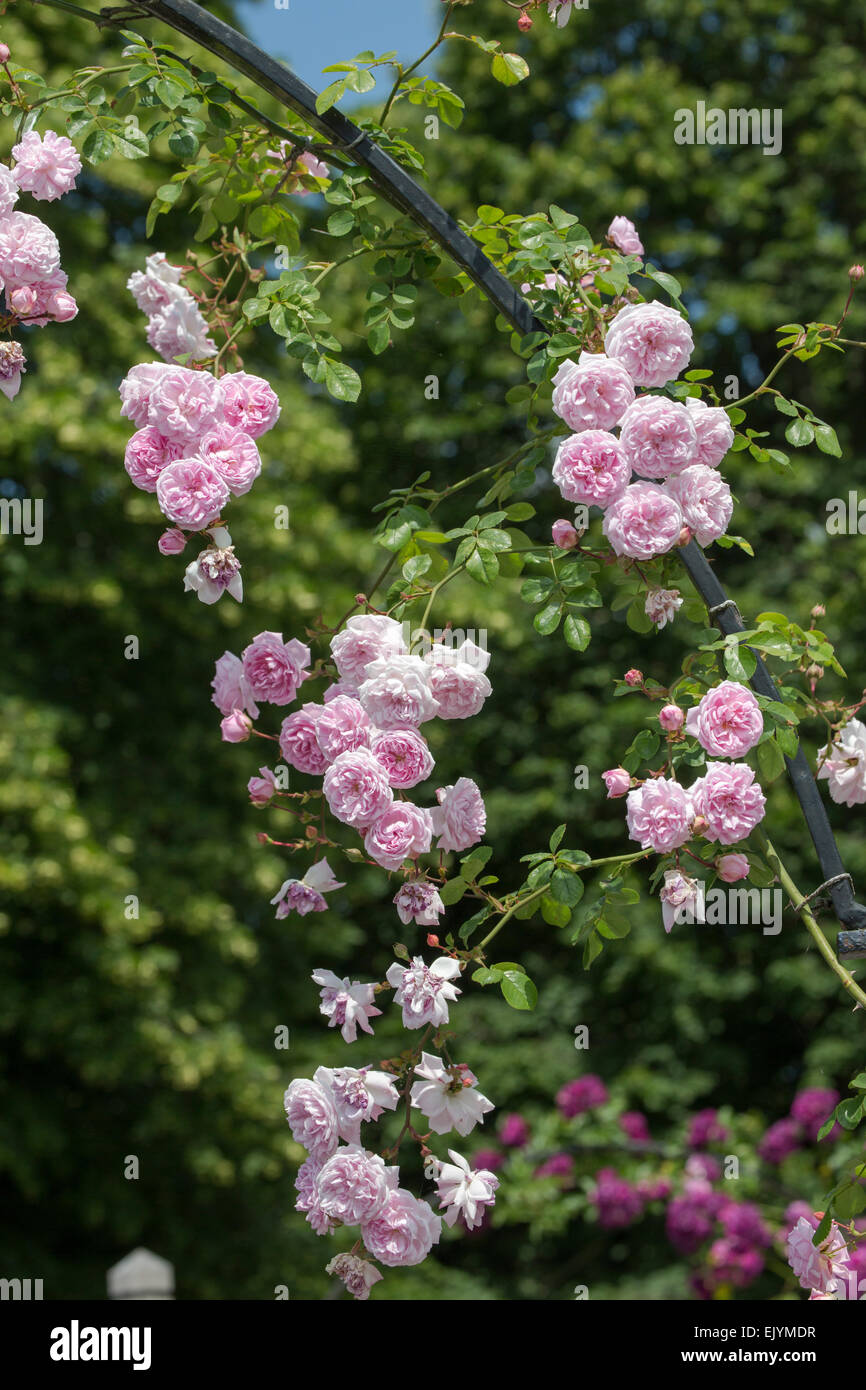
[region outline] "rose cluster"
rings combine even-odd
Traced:
[[[565,358],[554,376],[553,410],[574,432],[559,444],[552,476],[565,500],[604,511],[603,530],[617,556],[649,561],[694,538],[705,546],[726,532],[734,508],[729,488],[717,470],[735,437],[727,412],[690,395],[681,403],[664,394],[637,394],[636,388],[660,388],[675,380],[688,364],[694,346],[689,325],[677,311],[658,302],[625,305],[608,324],[603,353],[582,352],[577,362]],[[607,236],[621,250],[638,254],[644,251],[636,231],[627,218],[614,218]],[[646,612],[661,627],[679,607],[677,591],[653,590]],[[573,545],[569,523],[557,522],[567,547]]]
[[[120,384],[121,414],[137,427],[126,448],[124,466],[135,487],[155,494],[159,507],[172,526],[161,535],[158,545],[162,555],[181,553],[191,533],[207,534],[210,542],[187,567],[183,586],[208,605],[216,602],[227,590],[238,602],[242,600],[241,566],[220,516],[231,496],[242,496],[250,490],[262,467],[256,440],[275,425],[280,413],[279,401],[266,380],[239,370],[217,378],[208,372],[175,364],[152,362],[134,366]]]
[[[308,1153],[296,1177],[297,1207],[318,1235],[329,1234],[340,1226],[358,1227],[367,1260],[356,1253],[338,1256],[327,1266],[357,1299],[364,1300],[383,1275],[371,1260],[388,1267],[414,1266],[423,1261],[440,1238],[442,1219],[427,1202],[400,1186],[400,1169],[361,1144],[361,1124],[376,1121],[406,1098],[407,1123],[413,1109],[422,1112],[428,1130],[443,1136],[453,1130],[465,1137],[494,1107],[477,1089],[477,1079],[465,1064],[447,1062],[422,1048],[405,1069],[405,1084],[400,1092],[391,1072],[364,1067],[318,1068],[312,1078],[294,1079],[284,1094],[284,1106],[293,1137]],[[461,968],[455,959],[443,955],[428,968],[418,956],[407,967],[395,961],[380,989],[392,988],[406,1028],[437,1027],[449,1021],[448,1005],[461,994],[453,983]],[[492,1171],[470,1165],[461,1154],[449,1149],[449,1164],[437,1160],[424,1145],[425,1176],[435,1179],[440,1208],[449,1227],[461,1219],[469,1231],[480,1225],[499,1184]],[[376,986],[340,979],[327,970],[316,970],[312,980],[321,987],[321,1011],[349,1043],[356,1040],[358,1024],[370,1034],[369,1018],[380,1013],[371,1003]]]
[[[28,192],[38,201],[53,201],[73,189],[82,166],[72,141],[48,129],[43,135],[31,129],[12,148],[12,166],[0,165],[0,288],[4,289],[7,327],[18,325],[42,327],[51,322],[66,322],[77,316],[77,303],[67,289],[67,276],[61,268],[59,243],[53,231],[36,216],[15,209],[21,192]],[[12,339],[0,342],[0,390],[10,401],[18,394],[27,359],[20,344]]]
[[[217,352],[216,345],[208,335],[208,326],[192,294],[180,282],[185,270],[169,263],[164,253],[158,252],[146,257],[145,271],[135,271],[126,283],[139,308],[148,318],[147,340],[152,349],[166,362],[175,362],[179,357],[196,361],[212,358]]]
[[[321,703],[307,702],[283,719],[278,747],[287,763],[299,772],[322,778],[322,792],[332,816],[361,835],[367,858],[391,872],[406,868],[411,875],[394,898],[401,921],[433,926],[444,909],[434,883],[417,872],[417,858],[433,850],[461,852],[481,841],[486,823],[486,809],[477,783],[466,776],[436,791],[437,805],[419,806],[406,794],[431,776],[435,762],[420,727],[434,718],[463,719],[479,712],[492,688],[485,672],[490,656],[468,638],[458,646],[435,642],[422,658],[408,651],[400,622],[380,614],[352,616],[330,642],[338,679],[325,690]],[[278,634],[261,634],[240,658],[227,653],[217,661],[213,700],[223,715],[222,736],[229,742],[248,738],[261,701],[290,704],[306,674],[310,650],[298,642],[291,653]],[[311,886],[307,880],[287,880],[276,897],[278,917],[293,909],[324,910],[323,893],[336,885]],[[267,804],[269,784],[276,795],[274,776],[263,769],[249,786],[255,805]]]

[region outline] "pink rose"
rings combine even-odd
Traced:
[[[178,299],[192,302],[192,296],[179,284],[184,272],[183,267],[175,266],[167,261],[165,253],[156,252],[146,258],[145,271],[135,271],[128,279],[127,288],[132,294],[138,308],[149,318],[165,310]]]
[[[387,870],[397,870],[407,857],[413,858],[430,850],[432,831],[431,812],[408,801],[395,801],[371,822],[365,836],[365,848],[369,856]]]
[[[440,643],[431,647],[424,660],[429,672],[430,689],[438,705],[438,717],[444,719],[464,719],[479,713],[492,688],[485,671],[489,663],[489,654],[466,639],[458,649]]]
[[[624,254],[644,255],[644,248],[636,228],[630,219],[622,215],[617,215],[612,220],[607,231],[607,239]]]
[[[0,390],[9,400],[14,399],[20,389],[22,372],[26,371],[25,364],[26,360],[23,350],[18,342],[10,341],[0,342]]]
[[[629,791],[627,801],[627,823],[630,838],[639,842],[644,849],[652,849],[660,853],[666,853],[685,844],[690,837],[694,814],[690,800],[683,788],[671,779],[655,778]]]
[[[158,541],[158,548],[160,553],[167,556],[181,553],[185,548],[187,539],[184,533],[177,528],[170,528],[163,532]]]
[[[665,491],[679,503],[685,521],[701,546],[706,546],[726,532],[733,512],[733,503],[729,486],[716,470],[701,464],[696,464],[685,469],[679,476],[668,478],[665,484]]]
[[[657,302],[627,306],[619,311],[608,328],[605,340],[605,352],[624,366],[637,386],[660,387],[675,379],[688,364],[694,346],[691,330],[685,319],[676,310]]]
[[[220,424],[204,436],[199,447],[199,453],[221,476],[234,496],[241,496],[248,492],[261,471],[261,461],[257,446],[251,436],[242,431],[225,424]]]
[[[369,718],[358,700],[347,696],[337,696],[323,708],[317,719],[316,734],[320,748],[327,762],[333,762],[341,753],[370,746],[371,730]]]
[[[719,877],[726,883],[733,883],[748,877],[750,869],[749,861],[743,853],[732,853],[720,857],[714,862]]]
[[[328,1028],[339,1027],[344,1041],[348,1043],[356,1042],[358,1026],[367,1034],[374,1033],[368,1019],[382,1015],[380,1011],[374,1004],[374,984],[341,979],[328,970],[319,968],[312,973],[313,982],[323,987],[320,991],[320,1013],[328,1019]]]
[[[361,1226],[362,1239],[369,1254],[382,1264],[392,1267],[402,1267],[420,1264],[440,1238],[442,1219],[435,1214],[427,1203],[416,1198],[409,1191],[399,1188],[390,1193],[383,1209],[375,1218]]]
[[[603,531],[617,556],[625,555],[637,559],[651,559],[670,550],[678,543],[683,523],[681,510],[678,503],[656,484],[647,482],[629,484],[624,492],[605,513]]]
[[[681,920],[688,920],[690,916],[693,920],[704,921],[703,904],[697,881],[685,875],[679,869],[665,871],[664,883],[659,895],[662,906],[663,925],[665,932],[669,934],[676,920],[677,913],[682,911],[684,915]]]
[[[765,815],[765,798],[751,768],[745,763],[708,762],[706,774],[693,785],[690,792],[695,813],[706,821],[706,828],[702,835],[708,842],[717,841],[725,845],[733,844],[746,838]]]
[[[618,767],[606,771],[601,775],[607,789],[607,799],[616,799],[626,795],[631,787],[631,776],[624,768]]]
[[[158,383],[166,372],[172,369],[165,363],[144,363],[132,367],[118,389],[122,402],[120,414],[124,417],[130,419],[139,430],[148,424],[150,399]]]
[[[266,631],[257,635],[242,653],[244,674],[257,700],[284,706],[294,700],[298,687],[307,679],[310,660],[310,648],[296,639],[284,642],[280,633]]]
[[[5,287],[8,307],[31,326],[45,326],[50,322],[69,321],[78,315],[77,303],[67,291],[68,276],[59,269],[43,280],[17,285],[8,279]]]
[[[675,704],[669,704],[662,707],[658,716],[661,728],[668,733],[677,732],[681,729],[685,721],[685,712]]]
[[[217,353],[217,346],[208,334],[208,326],[195,301],[184,293],[184,297],[175,299],[167,308],[154,315],[150,320],[146,334],[147,342],[159,356],[168,362],[174,362],[177,358],[187,356],[197,361],[214,357]]]
[[[390,1195],[385,1162],[378,1154],[367,1153],[358,1143],[340,1147],[324,1164],[318,1175],[317,1186],[318,1201],[321,1209],[332,1219],[351,1226],[372,1220],[383,1209]]]
[[[283,721],[279,737],[280,751],[290,765],[299,771],[312,775],[321,775],[327,768],[327,760],[319,744],[317,736],[318,724],[325,707],[314,703],[305,703]]]
[[[222,740],[231,743],[236,743],[249,740],[252,728],[252,721],[241,709],[236,709],[222,719],[220,726]]]
[[[395,990],[394,1003],[402,1005],[402,1023],[405,1028],[412,1030],[432,1024],[437,1027],[449,1021],[448,1004],[460,997],[461,991],[452,981],[460,977],[460,963],[452,957],[442,955],[428,969],[421,956],[414,956],[408,968],[399,962],[394,962],[386,971],[386,981]]]
[[[763,717],[756,698],[749,688],[737,682],[727,680],[705,693],[698,706],[688,712],[686,731],[698,740],[704,750],[716,757],[740,759],[758,744],[763,733]]]
[[[579,538],[578,533],[572,524],[566,519],[558,519],[552,526],[552,541],[559,549],[566,550],[572,549],[577,545]]]
[[[682,605],[683,599],[678,590],[655,588],[648,591],[645,603],[645,614],[661,631],[668,622],[672,622],[678,610]]]
[[[622,418],[620,440],[624,457],[635,472],[646,478],[664,478],[680,472],[694,462],[697,450],[697,438],[691,414],[684,406],[665,397],[648,395],[638,399],[628,409]]]
[[[611,430],[618,422],[635,397],[634,385],[626,369],[618,362],[602,353],[582,352],[577,365],[572,359],[565,359],[560,365],[554,377],[552,409],[572,430],[579,431],[584,429]]]
[[[407,789],[415,786],[429,776],[434,766],[434,760],[425,739],[415,728],[395,728],[390,730],[374,732],[370,744],[372,753],[385,769],[391,786],[400,789]]]
[[[710,407],[703,401],[695,397],[686,397],[684,404],[691,414],[697,437],[697,454],[694,461],[711,468],[717,468],[734,442],[734,429],[726,410],[721,407]]]
[[[624,493],[632,473],[617,437],[605,431],[593,429],[569,436],[559,445],[552,472],[553,480],[566,500],[577,503],[592,504],[605,508]]]
[[[0,165],[0,217],[5,217],[13,208],[19,197],[19,187],[11,170],[5,165]]]
[[[413,920],[417,925],[434,926],[438,925],[438,917],[446,910],[435,884],[425,879],[414,879],[403,884],[393,900],[401,922],[405,925]]]
[[[347,1291],[358,1301],[365,1301],[369,1298],[370,1288],[384,1277],[372,1264],[350,1253],[343,1253],[334,1257],[326,1267],[326,1273],[334,1275],[341,1279]]]
[[[827,1238],[817,1247],[812,1243],[816,1228],[807,1218],[801,1217],[788,1235],[786,1245],[788,1262],[802,1287],[820,1294],[837,1292],[839,1284],[844,1287],[845,1276],[849,1266],[849,1251],[837,1224],[832,1221]]]
[[[32,193],[37,200],[53,201],[74,188],[76,178],[82,167],[75,147],[67,137],[58,135],[54,131],[46,130],[43,136],[31,129],[11,150],[15,164],[14,175],[20,189]]]
[[[284,1107],[294,1140],[308,1151],[313,1160],[323,1164],[338,1148],[338,1119],[335,1106],[329,1091],[313,1080],[307,1079],[297,1079],[291,1082],[284,1095]]]
[[[243,672],[243,666],[239,657],[227,651],[215,663],[215,674],[211,683],[213,690],[212,702],[223,715],[228,715],[235,709],[245,710],[254,718],[258,717],[259,711]]]
[[[341,679],[357,687],[364,679],[367,665],[377,659],[406,653],[402,627],[396,620],[381,615],[369,614],[349,618],[344,629],[333,637],[330,646]]]
[[[157,476],[155,489],[159,506],[167,518],[186,530],[201,531],[217,520],[230,495],[228,488],[220,476],[203,460],[195,455],[177,460],[163,467]]]
[[[17,285],[44,281],[60,269],[60,249],[56,236],[38,217],[20,212],[11,212],[0,219],[0,277],[5,282],[12,282]]]
[[[393,799],[385,768],[364,748],[338,755],[325,774],[322,789],[332,814],[340,821],[363,831],[389,806]]]
[[[484,834],[486,823],[486,810],[479,788],[472,779],[462,777],[454,784],[437,790],[437,799],[440,804],[431,811],[433,832],[438,837],[437,848],[448,851],[459,851],[469,848],[480,841]]]
[[[125,453],[124,466],[135,487],[150,493],[156,492],[159,475],[168,464],[181,458],[181,446],[167,439],[154,426],[146,426],[133,434],[127,444]]]
[[[852,807],[866,801],[866,725],[856,718],[850,718],[834,736],[831,742],[819,750],[817,780],[827,780],[831,797],[834,802]]]
[[[203,435],[215,427],[221,417],[221,400],[217,382],[209,372],[194,370],[179,366],[166,365],[156,382],[150,397],[147,422],[157,427],[162,434],[186,446],[195,445]]]
[[[394,655],[375,660],[367,666],[365,678],[359,689],[359,698],[373,724],[380,729],[389,729],[402,726],[417,726],[435,716],[439,711],[438,702],[433,694],[430,682],[431,669],[420,657],[413,655]]]
[[[256,439],[273,427],[280,415],[280,405],[276,395],[268,383],[262,378],[240,371],[224,375],[219,382],[219,391],[222,408],[222,417],[230,425]]]
[[[257,807],[263,807],[269,805],[277,791],[276,781],[273,772],[265,767],[261,767],[259,777],[251,777],[248,782],[248,792],[252,804]]]

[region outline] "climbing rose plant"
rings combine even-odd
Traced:
[[[290,1079],[283,1102],[293,1138],[308,1154],[297,1175],[297,1208],[318,1235],[351,1240],[325,1267],[364,1300],[388,1270],[421,1263],[442,1238],[442,1223],[471,1232],[492,1219],[521,1219],[532,1185],[610,1230],[662,1208],[673,1248],[693,1259],[696,1296],[752,1285],[775,1248],[810,1298],[850,1297],[850,1271],[863,1271],[866,1167],[850,1147],[837,1183],[817,1213],[803,1196],[781,1213],[724,1195],[722,1166],[728,1129],[711,1111],[696,1115],[676,1160],[647,1165],[653,1142],[641,1113],[613,1113],[601,1078],[583,1074],[560,1091],[544,1154],[533,1154],[525,1120],[509,1115],[483,1149],[475,1140],[494,1109],[455,1043],[466,987],[499,989],[508,1007],[533,1010],[538,992],[520,962],[495,960],[491,944],[507,926],[537,915],[581,948],[584,967],[629,933],[640,900],[633,869],[646,864],[663,934],[696,917],[703,893],[717,884],[781,884],[823,957],[860,1009],[866,996],[835,955],[765,832],[769,788],[798,748],[801,724],[822,728],[816,768],[835,801],[853,807],[866,802],[866,726],[856,717],[865,700],[823,700],[818,691],[826,667],[845,676],[816,605],[806,623],[766,611],[745,631],[721,637],[677,558],[684,545],[752,548],[732,530],[737,474],[748,457],[788,470],[791,456],[748,425],[746,405],[769,394],[785,423],[786,442],[841,453],[832,427],[772,385],[787,362],[864,344],[840,337],[862,267],[850,268],[848,300],[836,322],[784,325],[778,362],[755,392],[731,402],[699,366],[679,282],[648,260],[639,230],[615,208],[601,240],[560,206],[523,214],[483,204],[463,229],[532,305],[537,327],[526,335],[507,329],[527,377],[505,397],[525,418],[523,444],[506,458],[439,489],[425,473],[376,505],[384,567],[335,628],[321,623],[299,635],[266,630],[217,660],[212,690],[223,741],[277,745],[247,783],[253,808],[291,815],[294,837],[260,841],[302,859],[271,901],[278,919],[329,912],[356,863],[378,870],[399,924],[413,932],[381,979],[340,978],[325,962],[312,973],[323,1020],[365,1059]],[[150,353],[122,366],[120,413],[134,426],[123,460],[131,485],[152,495],[165,523],[157,550],[172,558],[198,536],[206,543],[186,566],[182,585],[206,604],[244,595],[225,510],[248,493],[267,462],[258,449],[281,412],[273,385],[245,371],[239,344],[267,327],[306,376],[344,403],[358,399],[363,382],[343,357],[326,297],[338,298],[342,261],[372,258],[364,330],[371,353],[384,354],[412,324],[419,293],[466,297],[474,287],[407,211],[390,206],[363,166],[293,115],[279,125],[225,78],[130,28],[117,66],[78,71],[58,90],[18,64],[2,42],[3,112],[20,123],[10,165],[0,166],[0,271],[5,291],[0,389],[12,401],[26,361],[14,331],[75,316],[53,231],[37,217],[15,209],[21,193],[49,202],[70,190],[84,162],[166,150],[175,170],[154,193],[146,233],[173,207],[195,213],[186,263],[174,266],[158,249],[128,279]],[[486,671],[496,655],[455,630],[441,593],[461,573],[482,587],[519,582],[536,631],[584,653],[592,635],[588,612],[607,603],[644,637],[674,622],[695,624],[693,649],[665,687],[631,667],[610,693],[650,703],[618,766],[601,772],[609,797],[624,801],[622,851],[601,861],[565,844],[565,824],[524,857],[525,878],[504,888],[494,872],[483,792],[470,774],[439,787],[425,728],[471,718],[495,692]],[[389,75],[384,103],[359,126],[408,171],[423,170],[423,152],[395,117],[414,106],[457,128],[464,99],[392,52],[340,61],[316,104],[319,115]],[[756,1156],[770,1168],[794,1148],[858,1130],[866,1115],[866,1073],[853,1077],[851,1097],[805,1091],[761,1139]],[[614,1127],[626,1161],[585,1174],[578,1196],[572,1124],[589,1112]],[[451,0],[434,46],[469,42],[489,57],[491,77],[507,87],[530,78],[525,58],[454,26],[471,0]],[[522,33],[544,14],[569,41],[579,0],[506,0]],[[539,469],[572,511],[545,538],[532,526]],[[408,1046],[396,1055],[370,1061],[375,1021],[398,1010]],[[316,229],[338,246],[324,260],[302,240],[298,200],[314,196]],[[400,1185],[404,1144],[422,1157],[424,1196]],[[757,653],[778,673],[778,700],[751,693]],[[259,728],[263,705],[281,709],[281,724]],[[455,513],[468,489],[475,509]],[[67,135],[46,125],[58,113]]]

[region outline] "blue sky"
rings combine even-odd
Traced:
[[[274,57],[286,61],[300,77],[319,90],[334,78],[322,76],[323,66],[352,56],[370,47],[377,53],[396,49],[401,58],[412,60],[431,42],[441,21],[442,0],[288,0],[288,8],[278,10],[273,0],[240,0],[237,11],[243,26],[256,43]]]

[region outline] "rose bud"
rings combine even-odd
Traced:
[[[658,716],[660,725],[665,732],[672,733],[678,732],[683,726],[685,719],[684,711],[675,704],[668,704],[661,709]]]
[[[749,872],[749,861],[743,853],[730,853],[722,856],[715,861],[716,870],[720,878],[727,883],[734,883],[747,877]]]
[[[552,538],[555,545],[562,550],[568,550],[574,548],[578,542],[578,533],[570,522],[565,519],[559,519],[552,525]]]
[[[624,682],[631,687],[636,687],[642,685],[644,680],[643,673],[636,668],[630,668],[624,675]]]
[[[630,788],[631,782],[631,776],[625,769],[618,767],[604,772],[601,777],[605,783],[608,794],[608,799],[614,799],[626,795]]]

